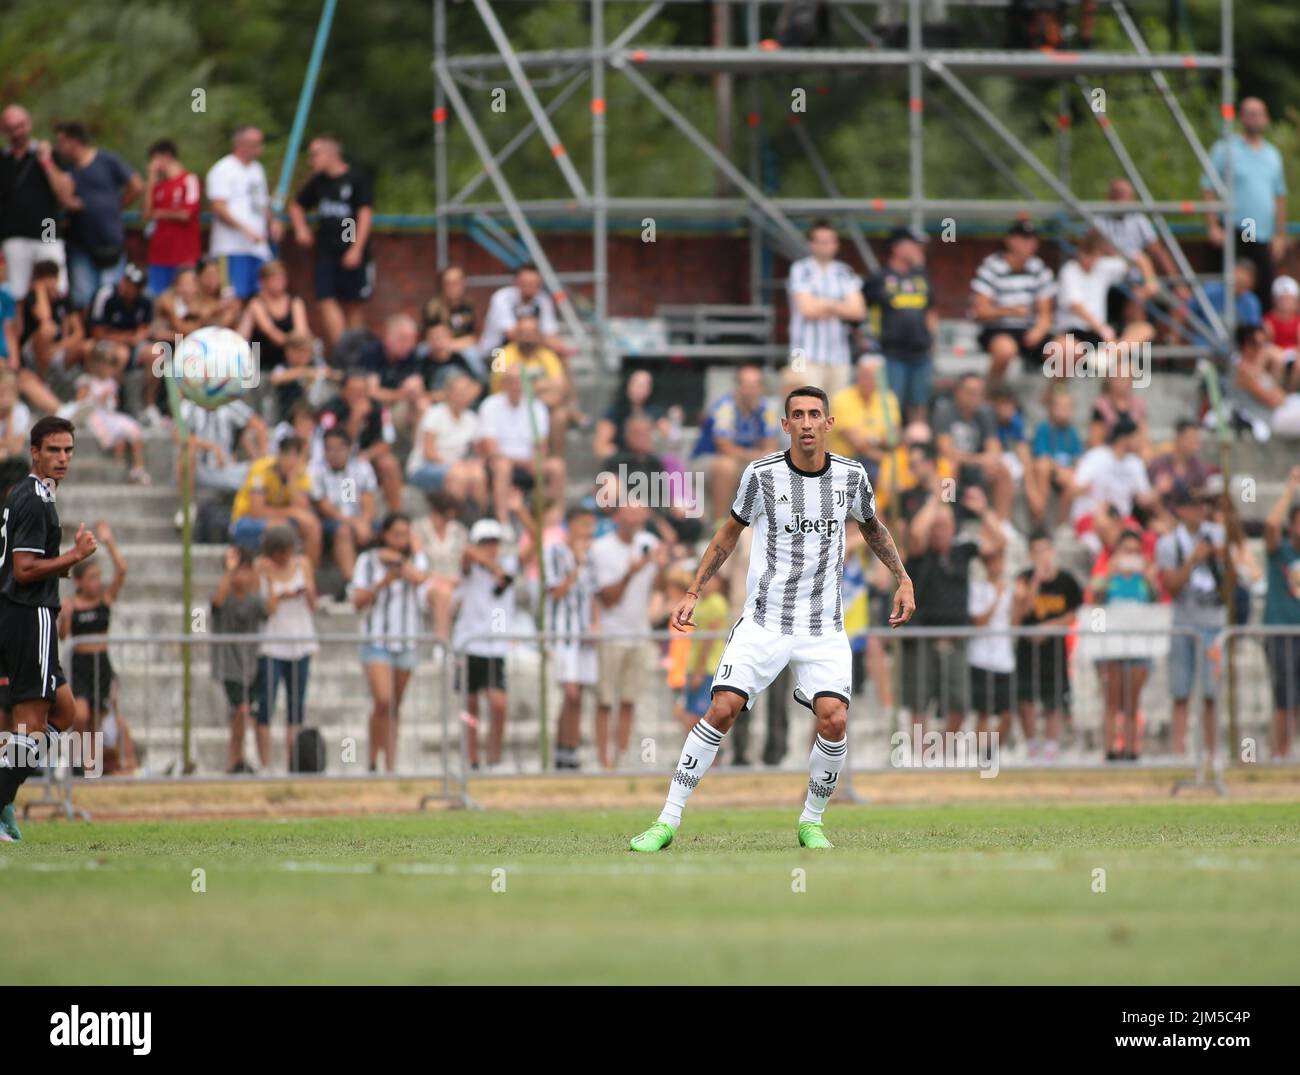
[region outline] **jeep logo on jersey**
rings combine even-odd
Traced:
[[[785,532],[791,534],[798,533],[835,534],[838,530],[840,525],[838,520],[834,518],[809,518],[800,513],[796,513],[784,528]]]

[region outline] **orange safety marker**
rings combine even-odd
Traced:
[[[1231,103],[1222,104],[1220,109],[1222,118],[1231,121],[1235,119],[1235,105]]]
[[[1193,207],[1193,203],[1189,200],[1184,200],[1180,202],[1180,208],[1183,213],[1190,214],[1194,212]]]
[[[440,106],[434,109],[432,113],[433,121],[437,124],[441,124],[445,123],[447,116],[447,108]]]
[[[1058,127],[1062,129],[1069,129],[1072,124],[1072,120],[1070,114],[1066,113],[1060,113],[1057,118]]]
[[[600,115],[605,114],[606,104],[604,98],[593,98],[591,102],[591,110],[593,114]]]
[[[923,112],[923,101],[920,97],[909,98],[909,109],[913,112]]]
[[[1195,56],[1188,56],[1183,58],[1183,67],[1190,69],[1194,69],[1198,67],[1198,62]]]
[[[645,50],[641,49],[637,49],[632,52],[631,57],[633,61],[639,63],[644,62],[647,57]]]
[[[565,292],[561,291],[556,291],[552,296],[555,303],[559,304],[565,302],[567,297]]]
[[[882,211],[885,207],[885,200],[881,198],[874,198],[871,202],[871,207],[873,210]]]
[[[560,143],[556,143],[550,147],[550,151],[553,157],[558,158],[565,155],[565,147]]]
[[[751,112],[747,114],[746,119],[747,124],[752,128],[758,127],[760,123],[760,114],[757,112]]]

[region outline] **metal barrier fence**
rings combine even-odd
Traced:
[[[898,736],[972,727],[971,714],[986,709],[988,730],[1001,732],[999,764],[1010,769],[1056,763],[1076,767],[1100,767],[1120,737],[1131,751],[1134,722],[1143,748],[1129,766],[1196,768],[1200,783],[1211,769],[1219,787],[1223,763],[1237,759],[1239,742],[1211,755],[1206,743],[1224,743],[1228,720],[1205,732],[1201,699],[1205,683],[1220,692],[1222,655],[1231,641],[1241,661],[1228,709],[1235,735],[1266,739],[1273,712],[1259,667],[1265,639],[1288,636],[1300,650],[1300,629],[1233,628],[1214,637],[1168,624],[1168,606],[1151,606],[1143,613],[1109,607],[1081,610],[1070,627],[992,629],[988,627],[869,629],[848,715],[854,772],[899,769]],[[416,647],[397,725],[395,758],[385,758],[380,773],[440,781],[440,797],[468,805],[474,740],[485,774],[541,773],[551,757],[563,702],[556,648],[579,643],[593,652],[597,673],[615,645],[639,648],[642,666],[624,665],[621,676],[642,679],[625,714],[616,696],[602,718],[612,747],[602,760],[593,749],[594,686],[580,693],[581,772],[666,775],[696,714],[687,713],[666,656],[667,645],[713,645],[726,634],[650,632],[632,639],[495,633],[467,640],[454,653],[429,634],[389,639]],[[81,636],[67,641],[65,670],[71,671],[76,650],[107,641],[114,683],[101,685],[97,661],[90,688],[105,697],[110,718],[94,730],[130,735],[141,756],[136,778],[222,777],[229,767],[231,703],[223,684],[212,679],[212,652],[222,647],[317,646],[304,667],[288,660],[276,692],[264,758],[256,754],[252,714],[243,752],[257,771],[246,778],[282,777],[288,770],[287,695],[305,695],[303,724],[320,732],[327,752],[323,779],[368,776],[375,700],[360,648],[373,641],[358,634],[320,634],[311,639],[198,633],[142,636]],[[792,702],[793,680],[787,670],[728,735],[720,765],[743,763],[802,771],[812,727],[805,710]],[[502,653],[504,718],[494,711],[492,695],[472,713],[468,650],[489,648]],[[1058,752],[1054,757],[1026,737],[1026,716],[1041,733],[1059,706]],[[1170,673],[1192,686],[1185,728],[1174,727]],[[64,776],[52,775],[42,804],[73,814]],[[996,642],[1012,653],[1012,672],[1000,673]],[[477,685],[492,685],[491,672],[479,664]],[[188,745],[183,714],[187,693],[191,713]],[[500,723],[499,753],[493,741],[493,723]],[[1185,752],[1171,750],[1181,731]]]
[[[1256,625],[1229,626],[1217,635],[1216,644],[1224,654],[1233,653],[1234,672],[1228,688],[1225,718],[1218,723],[1222,734],[1222,758],[1226,764],[1255,764],[1282,763],[1288,759],[1300,719],[1300,625]],[[1268,714],[1267,721],[1241,721],[1241,714]],[[1261,722],[1269,734],[1259,736]]]

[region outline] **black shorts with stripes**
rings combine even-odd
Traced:
[[[41,698],[52,699],[57,688],[67,682],[58,657],[57,610],[51,607],[22,605],[0,600],[0,674],[8,676],[10,705]]]

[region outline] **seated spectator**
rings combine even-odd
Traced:
[[[545,482],[546,496],[564,503],[565,467],[563,458],[539,452],[539,445],[545,445],[549,429],[548,411],[540,400],[533,398],[531,410],[525,403],[520,367],[512,367],[503,374],[501,391],[491,394],[483,401],[478,412],[482,444],[480,449],[489,461],[491,491],[496,517],[503,524],[509,520],[510,492],[515,486],[527,494],[539,478]],[[537,474],[539,453],[544,456],[541,463],[542,473]]]
[[[781,429],[781,407],[775,399],[764,394],[764,372],[758,365],[745,365],[736,370],[734,390],[718,399],[710,408],[701,426],[693,454],[695,459],[708,459],[706,481],[709,492],[710,509],[716,517],[725,513],[731,504],[742,472],[748,462],[777,450],[777,436]]]
[[[69,369],[80,362],[88,347],[81,315],[71,307],[70,300],[59,292],[59,265],[53,261],[38,261],[33,268],[30,289],[21,306],[21,324],[19,336],[21,363],[18,374],[20,392],[35,408],[53,414],[59,409],[60,401],[47,385],[51,370]]]
[[[479,360],[486,365],[490,365],[495,351],[516,338],[517,325],[521,317],[532,317],[537,320],[543,344],[566,361],[575,351],[574,345],[559,335],[559,324],[554,303],[551,297],[542,290],[541,274],[533,264],[523,264],[516,269],[514,284],[496,290],[491,297],[479,344]]]
[[[306,306],[302,299],[289,293],[287,272],[282,262],[273,259],[262,264],[258,270],[258,291],[248,302],[240,319],[237,331],[254,345],[259,358],[259,368],[263,371],[273,371],[285,364],[285,344],[291,334],[310,337]]]
[[[1143,319],[1113,327],[1107,320],[1109,291],[1125,282],[1130,276],[1130,266],[1098,231],[1089,231],[1079,240],[1075,257],[1062,266],[1058,275],[1056,337],[1057,357],[1056,375],[1067,375],[1085,352],[1079,345],[1084,343],[1098,356],[1108,356],[1109,350],[1100,345],[1113,343],[1132,346],[1151,341],[1154,337],[1154,327]],[[1139,251],[1134,258],[1144,282],[1135,289],[1135,296],[1143,302],[1158,293],[1159,287],[1151,260]]]
[[[1300,393],[1285,391],[1269,368],[1269,345],[1263,330],[1257,326],[1243,325],[1238,330],[1239,351],[1234,357],[1229,384],[1224,394],[1225,400],[1232,408],[1235,419],[1247,427],[1258,442],[1265,443],[1273,436],[1288,438],[1300,438]]]
[[[613,502],[622,503],[637,489],[658,489],[668,476],[667,464],[654,450],[655,424],[647,417],[633,417],[628,420],[625,431],[626,447],[606,460],[603,469],[622,484],[622,498]],[[702,530],[696,504],[685,499],[689,491],[683,486],[679,487],[682,495],[677,495],[673,486],[667,484],[670,502],[652,507],[652,513],[670,527],[670,532],[658,527],[666,540],[678,540],[689,543],[699,540]]]
[[[414,522],[413,543],[424,555],[429,565],[428,598],[434,634],[444,642],[448,641],[456,593],[460,579],[462,558],[468,539],[468,530],[458,517],[461,511],[461,504],[445,490],[427,494],[429,513]]]
[[[1096,662],[1103,689],[1103,742],[1107,760],[1139,761],[1142,749],[1142,730],[1139,713],[1141,693],[1152,668],[1152,659],[1142,657],[1105,658]],[[1104,571],[1095,571],[1090,586],[1092,601],[1106,608],[1119,604],[1149,604],[1157,602],[1160,588],[1155,566],[1144,553],[1142,535],[1137,531],[1129,529],[1122,532],[1108,558]]]
[[[1219,468],[1200,459],[1202,432],[1200,425],[1192,419],[1182,419],[1177,423],[1175,437],[1170,451],[1155,458],[1148,466],[1148,474],[1152,487],[1160,498],[1162,508],[1168,512],[1173,513],[1175,491],[1179,488],[1200,488],[1206,485],[1211,475],[1217,474]]]
[[[199,313],[201,305],[197,270],[191,266],[183,266],[175,270],[170,286],[156,296],[154,304],[154,320],[152,332],[155,339],[166,341],[175,347],[176,338],[185,336],[203,326],[205,322]]]
[[[234,288],[223,279],[221,260],[206,256],[197,263],[198,287],[198,297],[193,310],[203,325],[213,325],[234,328],[241,317],[243,305]]]
[[[377,484],[373,469],[368,462],[352,455],[352,442],[344,430],[335,428],[324,434],[324,460],[308,467],[310,501],[320,519],[323,538],[344,580],[352,579],[358,552],[367,548],[373,539],[375,529]]]
[[[1259,326],[1263,320],[1263,312],[1260,300],[1254,291],[1257,269],[1253,262],[1244,259],[1235,262],[1234,271],[1235,318],[1238,328],[1245,326]],[[1226,314],[1226,302],[1223,283],[1221,277],[1204,282],[1203,289],[1209,305],[1222,319]],[[1198,301],[1193,300],[1175,316],[1184,321],[1190,313],[1207,325],[1211,324],[1208,314]],[[1188,341],[1197,346],[1211,349],[1215,345],[1210,339],[1196,330],[1189,330]]]
[[[905,444],[907,463],[906,485],[899,490],[899,524],[904,538],[909,523],[932,496],[943,496],[943,489],[938,450],[932,439],[921,439],[913,437]]]
[[[272,453],[276,452],[280,443],[288,437],[297,436],[307,445],[307,468],[324,465],[325,456],[324,445],[325,426],[322,420],[322,415],[305,400],[300,400],[291,407],[285,419],[277,423],[272,429],[270,435],[270,449]]]
[[[358,453],[373,466],[389,512],[399,510],[402,502],[402,479],[401,468],[392,447],[396,434],[383,409],[371,396],[370,387],[374,374],[362,369],[354,369],[345,374],[338,397],[322,408],[320,421],[323,429],[342,428],[347,432]]]
[[[1267,592],[1263,620],[1264,626],[1294,629],[1300,626],[1300,504],[1296,504],[1296,494],[1300,487],[1300,465],[1290,470],[1282,493],[1265,520],[1264,536],[1267,553]],[[1273,724],[1273,761],[1288,761],[1294,732],[1300,713],[1300,634],[1271,636],[1265,640],[1271,676],[1274,709]]]
[[[994,417],[996,433],[1002,449],[1002,459],[1014,485],[1022,484],[1029,465],[1029,452],[1023,415],[1018,398],[1013,390],[1003,382],[993,386],[989,393],[990,403]]]
[[[136,265],[127,263],[115,285],[105,285],[95,293],[89,312],[89,338],[97,345],[96,349],[108,358],[111,364],[110,376],[119,378],[128,369],[137,367],[148,369],[152,364],[151,328],[153,319],[153,303],[145,294],[146,273]]]
[[[176,276],[182,268],[195,266],[201,255],[200,213],[202,198],[202,186],[200,178],[181,164],[177,145],[169,139],[161,139],[149,147],[142,216],[146,226],[151,226],[148,240],[147,273],[148,294],[156,300],[174,285]]]
[[[417,346],[417,352],[423,363],[426,399],[429,404],[443,401],[446,397],[448,384],[459,376],[468,377],[474,384],[474,401],[481,393],[483,388],[477,366],[468,359],[464,353],[455,350],[451,330],[444,325],[434,325],[428,331],[424,341]]]
[[[1037,254],[1039,233],[1030,221],[1020,220],[1012,225],[1004,239],[1004,251],[984,257],[971,284],[974,315],[981,327],[979,346],[991,356],[990,380],[1000,380],[1018,354],[1028,367],[1037,367],[1042,361],[1043,345],[1047,342],[1052,322],[1052,302],[1055,286],[1052,272]]]
[[[29,432],[32,422],[31,414],[27,406],[19,400],[17,378],[13,370],[0,364],[0,464],[14,458],[25,462],[28,458]]]
[[[12,361],[19,353],[18,340],[18,305],[7,280],[7,262],[2,247],[0,247],[0,366],[11,367]]]
[[[596,422],[593,444],[593,456],[599,463],[625,447],[624,433],[626,421],[633,416],[649,417],[653,422],[660,423],[662,418],[661,410],[651,402],[654,389],[652,374],[645,370],[634,370],[628,376],[622,388],[611,405]]]
[[[409,431],[414,429],[425,406],[425,365],[416,349],[419,341],[416,322],[407,314],[395,314],[385,321],[382,337],[367,340],[359,365],[369,373],[369,394],[378,403],[389,409],[395,428]]]
[[[314,406],[324,402],[330,385],[341,380],[341,373],[328,366],[316,351],[315,343],[309,335],[292,332],[285,338],[283,346],[283,363],[270,369],[269,381],[275,391],[275,413],[277,421],[284,421],[295,404],[304,400]]]
[[[933,287],[925,266],[925,236],[900,227],[891,233],[887,261],[880,271],[869,278],[862,288],[866,304],[879,310],[879,344],[887,363],[889,387],[897,396],[911,421],[925,416],[931,399],[932,357],[933,341],[938,329],[938,313],[932,302]]]
[[[1139,255],[1146,255],[1165,277],[1177,278],[1180,274],[1168,251],[1160,241],[1150,217],[1144,212],[1134,210],[1126,213],[1101,214],[1096,219],[1095,227],[1114,248],[1118,255],[1133,264]],[[1109,294],[1107,321],[1118,330],[1124,324],[1142,319],[1141,304],[1118,288],[1112,288]],[[1108,187],[1108,201],[1132,205],[1136,200],[1136,191],[1126,178],[1118,177],[1110,180]],[[1173,288],[1174,294],[1185,303],[1191,296],[1191,291],[1183,282],[1177,282]]]
[[[346,161],[339,139],[328,134],[313,138],[307,149],[313,173],[288,207],[297,243],[305,249],[314,249],[314,273],[315,291],[327,346],[333,347],[346,329],[363,327],[363,305],[371,296],[374,284],[374,266],[369,242],[373,217],[373,186],[369,174]],[[306,212],[310,210],[316,210],[318,219],[315,234],[307,227]]]
[[[1136,509],[1150,512],[1158,508],[1158,500],[1150,484],[1145,466],[1137,450],[1138,431],[1131,419],[1122,415],[1111,429],[1107,443],[1090,449],[1082,456],[1075,471],[1071,517],[1076,533],[1094,556],[1101,552],[1101,540],[1096,533],[1096,515],[1109,505],[1123,521],[1132,518]]]
[[[518,368],[529,378],[534,395],[546,405],[549,413],[550,449],[558,454],[563,454],[565,433],[574,414],[573,391],[565,366],[557,354],[543,344],[537,319],[530,316],[520,316],[516,322],[512,340],[499,350],[491,360],[490,391],[501,391],[502,378],[506,370]]]
[[[1045,525],[1051,493],[1058,495],[1057,523],[1068,517],[1074,479],[1074,469],[1083,451],[1082,441],[1073,421],[1073,397],[1065,387],[1057,385],[1048,395],[1048,416],[1036,429],[1031,450],[1032,462],[1026,473],[1025,493],[1030,514],[1036,524]]]
[[[899,400],[892,391],[881,391],[876,380],[886,361],[880,355],[864,354],[857,361],[855,367],[856,383],[837,393],[830,403],[830,413],[836,418],[827,443],[830,451],[862,462],[873,485],[879,483],[883,463],[890,450],[898,445],[901,437],[902,418]]]
[[[1300,347],[1300,283],[1292,276],[1278,276],[1272,284],[1272,306],[1264,318],[1263,325],[1270,344],[1279,351],[1282,365],[1282,380],[1290,391],[1300,390],[1300,365],[1295,361]]]
[[[1005,519],[1010,515],[1014,494],[1014,486],[1002,457],[1002,451],[992,410],[985,402],[984,378],[970,372],[961,378],[951,396],[941,398],[934,407],[933,428],[940,455],[948,461],[961,487],[976,485],[986,490],[999,514]]]
[[[1138,452],[1145,456],[1147,449],[1148,410],[1145,398],[1135,392],[1132,374],[1122,366],[1112,366],[1111,370],[1102,382],[1099,392],[1090,415],[1088,447],[1095,447],[1106,442],[1112,429],[1121,416],[1126,417],[1136,425],[1138,432]]]
[[[421,419],[406,466],[407,476],[411,483],[427,493],[443,490],[457,502],[472,501],[478,510],[485,510],[488,504],[487,475],[484,460],[474,451],[482,435],[480,416],[470,408],[478,393],[478,383],[468,376],[462,374],[452,379],[447,386],[444,400],[429,407]]]
[[[242,488],[246,480],[252,461],[267,455],[269,448],[267,427],[244,400],[235,400],[218,409],[208,410],[187,399],[181,399],[181,418],[189,436],[189,455],[194,464],[195,488],[199,491],[212,491],[232,495]],[[173,437],[179,445],[180,427],[173,427]]]
[[[67,406],[87,424],[103,451],[111,451],[120,463],[127,450],[131,453],[130,482],[149,485],[151,478],[144,465],[141,425],[118,409],[119,383],[115,375],[117,359],[108,340],[95,345],[85,363],[85,372],[77,378],[75,402]]]
[[[421,334],[432,351],[434,345],[431,335],[435,328],[444,329],[451,355],[460,356],[476,379],[481,375],[478,347],[477,316],[474,308],[468,297],[464,270],[457,266],[450,266],[439,273],[439,290],[425,305],[422,313]]]
[[[311,486],[305,463],[306,445],[298,436],[290,436],[281,441],[275,455],[265,457],[252,464],[244,483],[236,496],[231,515],[232,542],[239,547],[256,548],[268,528],[290,523],[297,529],[306,555],[313,568],[319,565],[321,553],[321,525],[310,503]]]

